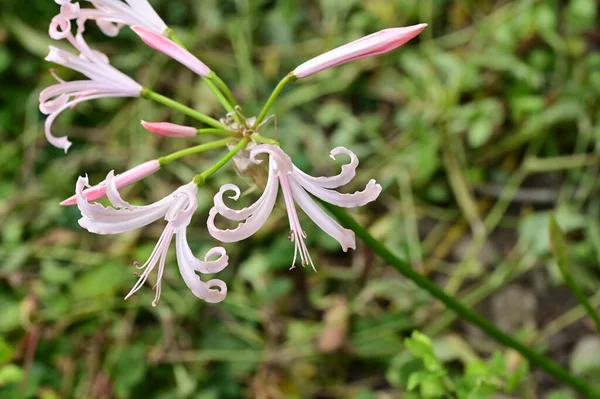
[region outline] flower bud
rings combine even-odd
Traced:
[[[397,28],[385,29],[354,41],[318,56],[300,65],[292,72],[296,77],[301,78],[309,76],[326,69],[355,60],[388,52],[393,50],[401,46],[419,34],[428,24],[420,24],[412,26]]]

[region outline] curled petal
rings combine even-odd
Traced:
[[[115,97],[115,95],[110,93],[105,93],[103,94],[95,94],[83,97],[77,99],[63,104],[60,108],[56,109],[53,113],[48,116],[45,122],[45,135],[47,140],[54,146],[58,148],[63,149],[66,153],[72,144],[67,137],[57,137],[53,135],[52,130],[52,126],[56,118],[64,111],[68,108],[73,107],[77,105],[82,102],[95,99],[110,97]]]
[[[230,220],[237,221],[247,220],[264,202],[269,200],[269,198],[277,198],[278,182],[277,178],[272,170],[270,170],[265,190],[259,199],[254,203],[248,207],[238,210],[231,209],[223,202],[223,195],[228,191],[233,191],[234,195],[228,198],[238,201],[240,194],[240,189],[236,186],[232,184],[226,184],[221,187],[219,191],[214,197],[214,206],[219,214]]]
[[[342,207],[349,208],[362,206],[377,199],[381,192],[382,188],[374,179],[370,180],[364,190],[349,194],[343,194],[334,190],[323,188],[312,182],[308,181],[304,178],[299,176],[294,176],[293,179],[308,191],[315,196],[326,202]]]
[[[180,229],[177,233],[176,242],[176,246],[178,262],[182,262],[185,263],[186,267],[204,274],[210,274],[217,273],[223,270],[228,264],[229,257],[228,257],[224,248],[222,247],[215,247],[208,251],[203,260],[201,260],[194,256],[188,244],[186,233],[186,229]],[[216,256],[219,258],[213,260],[208,260]]]
[[[339,242],[345,252],[350,248],[355,249],[355,235],[353,231],[344,228],[332,218],[323,211],[315,202],[303,189],[300,185],[293,181],[290,181],[290,186],[295,200],[302,209],[321,229]]]
[[[276,195],[264,198],[266,199],[257,206],[253,213],[247,218],[245,222],[241,223],[234,229],[229,229],[223,230],[216,227],[214,222],[217,214],[219,213],[215,207],[210,210],[207,222],[207,227],[210,234],[215,238],[223,242],[229,243],[243,240],[249,237],[258,231],[265,223],[272,211],[276,200]]]
[[[257,145],[250,150],[250,160],[256,164],[260,164],[262,161],[256,158],[257,155],[265,153],[269,155],[272,162],[270,163],[269,167],[278,173],[289,174],[293,171],[293,165],[289,156],[282,150],[278,146],[269,144],[260,144],[262,145]]]
[[[65,106],[69,100],[69,96],[62,94],[52,99],[44,102],[40,102],[39,108],[41,113],[48,115]]]
[[[299,175],[308,181],[315,183],[324,188],[337,188],[347,184],[356,176],[356,169],[359,164],[358,157],[350,150],[344,147],[336,147],[330,151],[330,158],[335,160],[337,155],[344,154],[350,156],[350,162],[341,166],[341,171],[338,175],[329,177],[314,177],[307,174],[302,171],[295,166],[293,171],[295,175]]]
[[[208,292],[203,299],[207,302],[212,303],[217,303],[221,302],[226,298],[227,294],[227,285],[221,280],[217,279],[213,279],[206,282],[205,284],[208,290]]]
[[[248,238],[259,230],[264,224],[273,210],[277,195],[279,184],[278,180],[271,168],[270,170],[267,185],[261,197],[251,206],[238,211],[230,208],[225,205],[222,199],[223,193],[227,191],[234,191],[235,195],[230,198],[237,200],[240,194],[238,187],[233,185],[224,185],[214,197],[215,206],[210,210],[207,225],[209,233],[215,238],[223,242],[236,242]],[[239,224],[237,228],[223,230],[216,227],[214,222],[217,214],[220,214],[226,218],[235,221],[245,220],[245,222]]]
[[[117,181],[114,174],[114,169],[108,173],[105,181],[106,183],[106,194],[108,198],[112,205],[116,208],[132,209],[133,207],[131,204],[123,200],[118,192]]]
[[[118,23],[105,20],[100,20],[100,19],[96,21],[96,23],[100,30],[106,35],[110,37],[116,37],[120,31],[121,27],[122,29],[123,24]]]
[[[186,253],[189,249],[185,235],[180,234],[186,229],[182,229],[178,231],[176,239],[177,253],[177,262],[182,277],[184,281],[193,294],[199,298],[211,303],[218,303],[225,299],[227,292],[227,286],[222,280],[209,280],[205,284],[195,272],[194,266],[197,266],[197,262],[190,263],[191,258],[187,257],[190,255],[198,261],[193,255]]]
[[[52,19],[49,28],[49,35],[52,39],[57,40],[65,39],[71,35],[71,23],[69,19],[64,17],[63,15],[59,14]]]

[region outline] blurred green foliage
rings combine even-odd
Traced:
[[[596,308],[600,304],[598,268],[600,257],[600,199],[598,195],[600,132],[600,31],[596,0],[369,0],[285,0],[151,0],[153,5],[191,50],[230,83],[248,115],[255,114],[279,79],[301,62],[338,45],[383,28],[425,22],[430,25],[418,39],[390,54],[344,65],[288,87],[274,109],[278,126],[265,133],[279,140],[298,166],[314,173],[330,173],[336,169],[326,154],[333,146],[346,145],[361,157],[357,184],[376,178],[385,188],[380,200],[355,214],[374,235],[469,306],[475,306],[496,323],[593,382],[599,382],[600,343],[582,309],[564,285],[550,251],[548,214],[553,212],[567,236],[572,273]],[[243,243],[227,246],[232,263],[220,276],[229,285],[229,297],[219,305],[205,305],[186,290],[175,266],[166,270],[160,307],[151,308],[153,290],[145,288],[126,302],[122,298],[135,281],[131,261],[146,259],[161,231],[160,223],[121,236],[94,236],[79,228],[77,209],[59,207],[58,202],[72,194],[76,177],[87,173],[98,183],[112,169],[119,171],[186,146],[180,141],[150,136],[139,125],[139,120],[193,122],[145,100],[105,100],[82,104],[60,116],[54,132],[68,135],[75,143],[67,156],[45,143],[42,117],[37,108],[38,91],[52,82],[44,57],[50,43],[46,26],[59,7],[51,0],[2,0],[0,7],[0,398],[362,398],[426,397],[448,390],[447,377],[459,392],[472,392],[474,378],[481,375],[482,389],[507,393],[519,398],[571,398],[570,393],[536,372],[523,378],[524,360],[470,329],[362,247],[344,255],[335,242],[308,221],[303,224],[319,273],[300,269],[288,272],[292,254],[284,212],[277,211],[257,236]],[[109,55],[113,64],[145,85],[212,115],[221,116],[218,101],[192,73],[146,47],[127,28],[114,40],[88,26],[88,42]],[[159,199],[219,157],[218,153],[189,158],[123,191],[126,198],[143,204]],[[231,170],[219,173],[199,197],[199,209],[188,235],[196,253],[204,253],[213,243],[203,225],[213,194],[222,183],[241,180]],[[414,374],[402,374],[406,363],[419,365]],[[73,79],[74,73],[58,67],[58,75]],[[416,328],[432,339],[416,335],[406,340]]]

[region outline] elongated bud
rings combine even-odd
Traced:
[[[141,121],[142,126],[147,130],[152,133],[164,136],[171,137],[194,137],[197,133],[197,129],[193,127],[179,125],[167,122],[151,122]]]
[[[116,176],[115,179],[117,189],[121,188],[143,179],[159,170],[160,168],[159,160],[151,160],[135,167],[127,171]],[[107,187],[105,181],[102,182],[83,191],[82,194],[86,197],[87,201],[92,201],[104,197],[106,194]],[[61,202],[60,205],[66,206],[75,205],[77,202],[77,195],[75,195]]]
[[[401,46],[419,34],[428,24],[420,24],[412,26],[387,29],[377,32],[354,41],[318,56],[300,65],[292,72],[296,77],[301,78],[309,76],[326,69],[355,60],[388,52],[393,50]]]
[[[132,26],[131,29],[150,47],[167,55],[185,66],[200,76],[207,77],[211,70],[202,62],[189,52],[171,40],[155,32],[140,26]]]

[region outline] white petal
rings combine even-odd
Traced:
[[[330,156],[334,161],[337,155],[342,154],[348,155],[350,158],[350,162],[341,166],[341,171],[338,175],[329,177],[314,177],[307,174],[294,166],[294,174],[300,175],[307,180],[316,184],[324,188],[337,188],[347,184],[355,177],[356,169],[359,164],[358,157],[350,150],[344,147],[336,147],[330,151]]]
[[[279,185],[278,180],[274,172],[270,169],[267,185],[264,192],[259,199],[251,206],[238,211],[229,208],[222,202],[222,192],[229,190],[233,190],[236,194],[231,198],[236,199],[239,197],[239,189],[232,185],[222,187],[215,197],[215,206],[210,210],[207,225],[209,233],[215,238],[223,242],[229,243],[243,240],[249,237],[258,231],[264,224],[273,210],[277,195]],[[245,220],[245,222],[239,224],[237,228],[223,230],[216,227],[214,222],[217,214],[220,214],[231,220],[236,221]]]
[[[82,102],[95,99],[110,97],[116,97],[120,96],[113,93],[104,93],[102,94],[98,94],[81,97],[69,102],[64,104],[58,109],[48,116],[45,122],[45,134],[48,141],[53,145],[58,148],[63,149],[66,153],[72,144],[67,137],[57,137],[53,135],[52,130],[52,126],[55,120],[62,112],[68,108],[73,107]]]
[[[108,174],[105,180],[106,188],[106,194],[108,198],[112,205],[116,208],[133,209],[134,207],[129,203],[123,200],[120,195],[116,183],[116,179],[114,175],[114,169],[108,173]]]
[[[262,145],[257,145],[250,150],[250,160],[258,165],[263,161],[256,159],[256,155],[267,153],[270,157],[270,163],[269,167],[270,169],[274,166],[274,170],[278,173],[288,174],[292,172],[293,165],[291,160],[289,156],[279,147],[275,145],[267,144],[260,144]]]
[[[235,210],[226,206],[223,200],[223,195],[228,191],[233,191],[234,195],[228,197],[236,201],[240,198],[240,189],[236,186],[232,184],[226,184],[221,187],[219,191],[214,197],[214,206],[219,214],[230,220],[237,221],[247,220],[258,208],[264,202],[269,198],[277,195],[277,178],[272,169],[270,169],[266,187],[260,198],[253,204],[240,210]]]
[[[165,216],[168,210],[171,206],[174,198],[172,194],[151,205],[118,210],[113,208],[105,207],[98,203],[89,203],[83,193],[84,188],[89,186],[87,177],[80,177],[77,182],[76,188],[77,200],[77,205],[83,217],[78,221],[82,227],[93,233],[102,234],[117,234],[139,228],[151,223]]]
[[[315,196],[326,202],[342,207],[349,208],[362,206],[377,199],[383,188],[374,180],[370,180],[364,190],[349,194],[343,194],[331,189],[323,188],[313,182],[309,181],[303,177],[299,176],[294,173],[291,178],[298,183],[308,191]]]
[[[344,228],[332,218],[323,211],[315,202],[303,189],[303,188],[293,180],[289,182],[295,200],[303,210],[321,229],[339,242],[345,252],[349,248],[355,249],[355,235],[353,231]]]
[[[173,204],[165,216],[165,219],[178,230],[183,227],[187,227],[191,221],[193,215],[197,208],[197,198],[198,186],[193,182],[191,182],[177,189],[173,194],[175,199]]]
[[[182,239],[181,230],[177,233],[176,243],[177,241],[177,259],[180,272],[184,281],[193,294],[199,298],[211,303],[218,303],[225,299],[227,295],[227,286],[223,281],[214,279],[204,283],[194,271],[194,267],[196,263],[190,263],[184,250],[182,250],[182,240],[185,240],[184,235]],[[215,286],[218,288],[210,288]]]
[[[123,25],[109,21],[97,19],[96,23],[100,30],[106,35],[110,37],[116,37],[118,34],[120,30]]]
[[[186,233],[186,229],[183,228],[177,231],[176,242],[177,257],[179,262],[184,262],[187,266],[189,268],[204,274],[210,274],[217,273],[223,270],[228,264],[229,257],[228,257],[224,248],[222,247],[217,247],[210,249],[202,261],[194,256],[188,244]],[[208,259],[218,256],[218,258],[214,260],[210,260]]]

